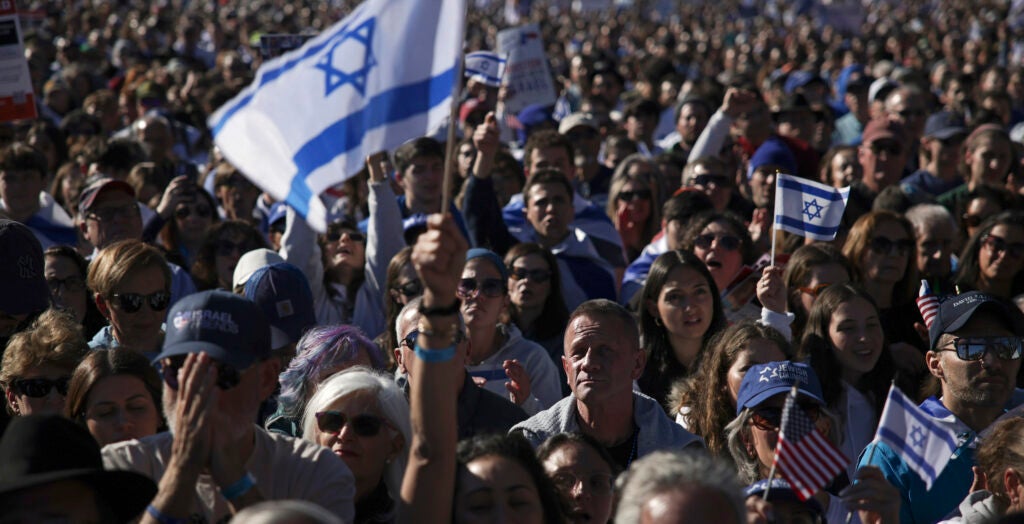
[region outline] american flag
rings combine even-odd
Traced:
[[[814,421],[796,404],[796,387],[787,396],[783,410],[780,433],[774,459],[775,466],[781,474],[791,485],[802,501],[807,500],[828,483],[849,463],[848,459],[815,428]]]

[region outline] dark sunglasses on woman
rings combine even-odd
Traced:
[[[547,282],[551,277],[551,271],[544,269],[535,269],[529,270],[522,268],[513,268],[511,275],[513,279],[518,280],[526,279],[533,282],[542,283]]]
[[[409,281],[394,288],[395,289],[404,296],[408,298],[419,296],[423,291],[422,283],[418,279]]]
[[[738,237],[731,235],[724,235],[720,236],[712,234],[705,234],[697,237],[694,241],[694,246],[706,250],[711,248],[713,242],[717,241],[717,245],[723,249],[729,251],[735,251],[739,249],[742,241]]]
[[[490,298],[495,298],[504,295],[506,291],[505,284],[501,279],[495,278],[486,278],[479,281],[471,278],[460,279],[456,292],[459,297],[464,299],[472,297],[477,291]]]
[[[340,240],[343,235],[347,235],[352,241],[362,243],[366,242],[366,237],[363,233],[350,231],[337,231],[333,232],[328,232],[324,237],[330,242],[336,242]]]
[[[157,312],[166,310],[169,305],[171,296],[167,291],[160,291],[147,295],[143,295],[136,293],[116,293],[111,296],[117,300],[120,307],[125,313],[134,313],[139,311],[144,303],[148,304],[150,309]]]
[[[883,236],[876,236],[871,239],[869,245],[870,250],[877,254],[884,255],[893,255],[904,256],[908,255],[914,247],[914,240],[906,239],[895,241]]]
[[[63,377],[53,380],[42,378],[18,379],[11,382],[15,392],[31,398],[42,398],[48,395],[54,387],[61,396],[67,396],[68,392],[70,377]]]
[[[350,417],[339,411],[322,411],[315,414],[318,429],[322,432],[330,434],[339,434],[346,424],[350,425],[355,434],[362,437],[372,437],[377,436],[383,426],[391,427],[391,425],[385,418],[370,414],[362,414]]]
[[[777,430],[781,427],[783,407],[761,407],[753,409],[751,423],[756,427],[764,431],[773,431]],[[820,405],[808,402],[798,404],[799,408],[803,411],[812,422],[816,422],[820,416]]]

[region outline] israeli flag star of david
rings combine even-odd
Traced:
[[[208,121],[217,146],[231,163],[273,198],[287,202],[317,230],[325,231],[327,211],[318,196],[325,190],[360,172],[366,155],[382,150],[390,150],[411,139],[432,133],[447,121],[462,52],[465,0],[367,0],[345,18],[299,48],[265,63],[247,88],[216,111]]]

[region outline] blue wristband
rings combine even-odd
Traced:
[[[250,491],[255,485],[255,480],[251,474],[247,472],[245,476],[234,484],[221,489],[221,494],[229,501],[236,499]]]
[[[421,347],[417,342],[414,346],[414,351],[417,357],[421,360],[428,363],[438,363],[450,361],[454,358],[457,343],[446,348],[440,349],[431,349],[429,350]]]
[[[188,518],[179,518],[171,517],[162,513],[159,509],[152,505],[148,505],[146,512],[161,524],[188,524]]]

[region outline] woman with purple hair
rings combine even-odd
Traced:
[[[367,366],[377,370],[385,370],[385,361],[378,347],[356,327],[348,325],[330,325],[311,328],[298,342],[295,356],[279,377],[280,393],[276,412],[266,420],[265,427],[270,431],[298,438],[302,437],[301,419],[307,402],[316,391],[320,383],[339,371],[356,366]]]

